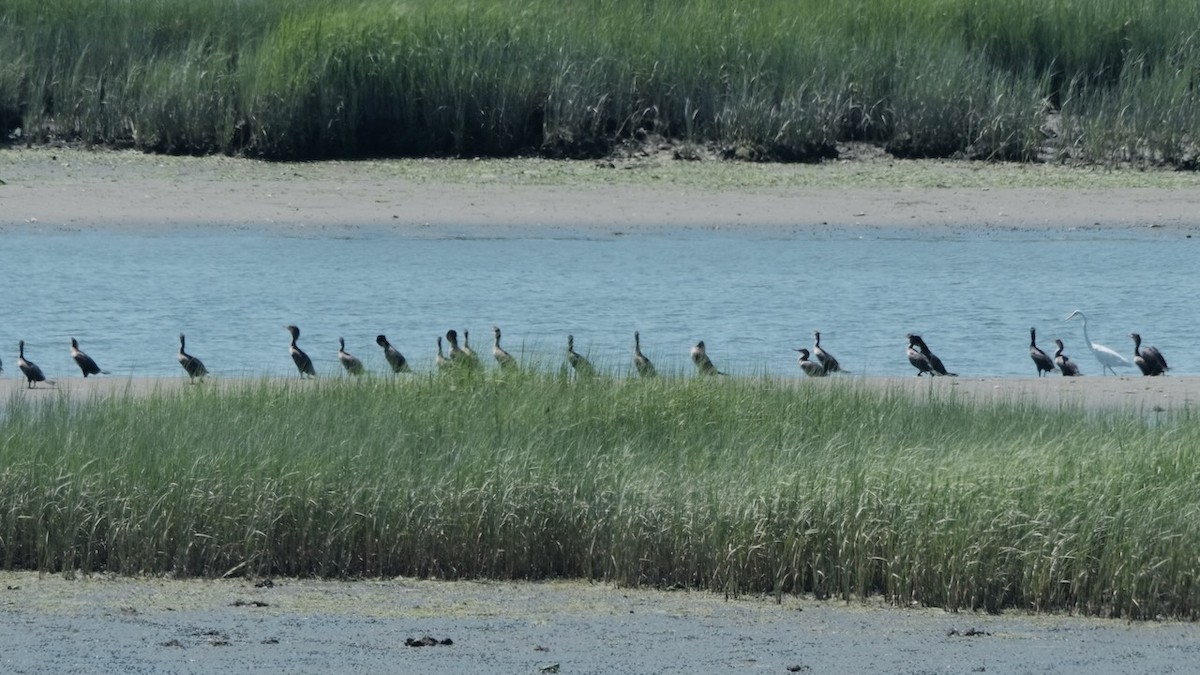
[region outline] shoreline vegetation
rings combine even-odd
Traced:
[[[571,379],[562,374],[530,371],[515,374],[459,372],[406,378],[326,379],[310,382],[253,381],[89,398],[10,396],[0,428],[0,565],[63,574],[107,572],[126,575],[384,577],[602,580],[624,586],[849,599],[879,597],[893,604],[996,611],[1012,608],[1140,619],[1197,617],[1196,551],[1200,541],[1196,426],[1189,407],[1161,411],[1113,410],[1091,415],[1082,404],[1005,400],[973,401],[949,387],[916,391],[830,382],[801,384],[751,378]]]
[[[1200,56],[1194,37],[1200,6],[1182,1],[1116,0],[1084,4],[1060,0],[857,2],[650,3],[637,0],[563,5],[545,0],[495,0],[473,3],[304,0],[293,3],[236,0],[84,2],[13,0],[0,11],[0,138],[19,144],[63,141],[172,154],[224,154],[275,159],[313,159],[397,156],[598,158],[666,143],[678,159],[716,157],[750,161],[816,162],[842,156],[847,143],[861,143],[899,158],[955,158],[1113,166],[1196,168]]]

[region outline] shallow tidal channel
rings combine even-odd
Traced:
[[[1062,320],[1077,307],[1088,314],[1090,339],[1132,356],[1131,331],[1165,352],[1175,374],[1195,374],[1194,319],[1200,279],[1193,271],[1198,241],[1174,229],[750,228],[742,231],[676,228],[639,229],[430,227],[398,230],[357,227],[235,229],[215,224],[162,231],[145,228],[68,230],[36,227],[2,233],[0,285],[8,290],[0,343],[6,378],[16,374],[16,341],[25,340],[27,353],[51,378],[79,376],[68,352],[71,336],[112,375],[131,377],[183,376],[175,359],[179,332],[187,333],[189,350],[219,376],[272,376],[293,373],[285,324],[301,326],[300,346],[312,356],[321,375],[338,375],[337,337],[376,373],[387,369],[374,335],[384,333],[420,371],[432,369],[438,336],[451,328],[470,332],[472,346],[487,353],[494,324],[502,327],[504,346],[528,364],[552,370],[562,367],[567,334],[602,371],[629,374],[633,331],[641,331],[643,351],[664,371],[690,372],[688,349],[702,339],[718,368],[736,375],[800,376],[793,347],[812,347],[814,329],[822,331],[822,345],[857,375],[914,375],[905,357],[906,332],[920,333],[951,370],[965,376],[1031,376],[1027,329],[1037,326],[1040,346],[1052,353],[1056,337],[1088,376],[1101,374],[1085,345],[1081,322]]]

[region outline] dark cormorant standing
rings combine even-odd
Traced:
[[[727,375],[717,369],[707,354],[705,344],[701,339],[691,350],[690,355],[693,362],[697,369],[699,374],[704,375]]]
[[[1078,366],[1063,353],[1064,346],[1061,339],[1055,339],[1056,350],[1054,360],[1058,368],[1063,376],[1072,377],[1081,375]]]
[[[198,377],[202,379],[209,373],[200,359],[190,355],[185,352],[185,335],[180,333],[179,338],[180,342],[180,346],[177,358],[180,364],[188,374],[190,382],[194,382],[194,379]]]
[[[317,376],[312,362],[309,356],[297,346],[297,341],[301,332],[298,327],[294,325],[289,325],[285,327],[291,335],[291,341],[289,347],[289,352],[302,378],[306,375],[313,377]]]
[[[577,377],[591,377],[596,375],[595,369],[589,361],[582,355],[574,351],[574,340],[573,335],[568,335],[567,358],[568,362],[575,372]]]
[[[27,379],[27,388],[33,388],[34,382],[45,382],[46,378],[39,366],[32,362],[25,359],[24,354],[24,342],[22,339],[19,343],[19,350],[18,367]]]
[[[363,374],[364,370],[362,362],[357,358],[345,351],[343,337],[339,337],[339,349],[337,354],[339,361],[347,371],[353,375],[358,376]]]
[[[917,376],[927,373],[935,374],[929,359],[923,352],[918,349],[920,337],[913,334],[907,334],[908,342],[907,357],[910,362],[918,371]]]
[[[492,351],[494,357],[502,369],[508,370],[515,369],[517,365],[516,359],[500,346],[501,334],[501,329],[497,326],[493,326],[494,341]]]
[[[810,352],[806,349],[801,348],[793,350],[799,352],[799,365],[804,373],[810,377],[825,377],[827,373],[826,368],[819,363],[809,360]]]
[[[834,356],[823,349],[820,344],[820,331],[814,331],[815,342],[812,354],[816,359],[817,363],[824,369],[825,373],[843,372],[842,368],[837,360]]]
[[[71,356],[81,370],[84,378],[86,378],[90,375],[103,374],[108,374],[108,371],[102,371],[93,359],[85,353],[79,350],[77,340],[71,337]]]
[[[635,330],[635,344],[633,361],[637,371],[641,377],[652,377],[656,376],[656,371],[651,361],[640,351],[640,333]]]
[[[1134,352],[1134,362],[1145,376],[1154,376],[1163,375],[1169,368],[1162,354],[1156,347],[1150,346],[1143,349],[1141,345],[1142,337],[1137,333],[1131,333],[1130,337],[1134,340],[1135,345]]]
[[[1036,332],[1035,327],[1030,327],[1030,336],[1031,340],[1029,349],[1031,358],[1035,364],[1037,370],[1037,374],[1040,378],[1044,373],[1051,373],[1055,368],[1053,360],[1042,350],[1036,346]]]
[[[394,373],[412,372],[404,356],[398,350],[394,348],[382,333],[375,338],[376,343],[383,348],[384,352],[385,358],[391,367]]]

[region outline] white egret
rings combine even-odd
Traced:
[[[1081,317],[1083,321],[1083,334],[1086,342],[1097,360],[1102,366],[1102,374],[1106,370],[1116,375],[1114,367],[1131,367],[1131,363],[1114,350],[1106,346],[1090,341],[1087,330],[1087,317],[1079,310],[1075,310],[1063,320],[1070,320],[1077,316]]]

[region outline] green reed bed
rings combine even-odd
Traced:
[[[1200,563],[1200,469],[1196,457],[1200,428],[1187,415],[1157,420],[1004,404],[968,405],[941,393],[915,397],[839,382],[661,378],[655,381],[611,379],[577,382],[551,374],[253,383],[75,403],[13,398],[0,425],[0,562],[5,568],[213,576],[228,574],[533,579],[565,577],[605,580],[625,585],[680,586],[736,593],[809,593],[838,599],[880,595],[895,603],[995,610],[1012,607],[1135,617],[1196,616]]]
[[[660,136],[678,141],[684,157],[704,146],[731,157],[812,161],[834,155],[839,142],[861,140],[884,146],[899,157],[964,156],[977,158],[1193,166],[1196,147],[1199,5],[1181,0],[946,0],[825,2],[818,0],[553,2],[549,0],[365,0],[349,3],[332,0],[11,0],[0,7],[0,134],[34,142],[64,139],[176,153],[233,153],[278,158],[358,157],[387,155],[594,156],[609,152],[622,141]]]

